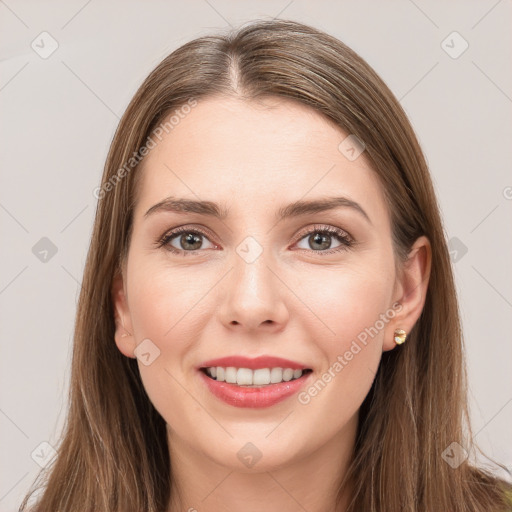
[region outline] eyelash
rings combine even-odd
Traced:
[[[315,225],[313,228],[299,236],[293,244],[297,243],[307,236],[316,233],[327,234],[336,238],[340,241],[342,245],[333,249],[314,251],[315,250],[299,249],[302,251],[318,253],[321,255],[326,255],[343,251],[353,247],[355,241],[343,230],[331,226],[319,225]],[[181,254],[184,256],[193,255],[203,250],[188,251],[180,250],[167,244],[178,235],[184,233],[201,235],[209,239],[210,235],[198,227],[190,228],[186,226],[182,226],[165,233],[156,243],[158,249],[164,247],[174,254]]]

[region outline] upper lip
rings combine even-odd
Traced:
[[[250,358],[238,355],[231,356],[205,361],[198,366],[198,369],[212,367],[230,367],[254,369],[271,368],[275,367],[297,369],[310,369],[307,366],[297,362],[274,356],[264,355],[254,358]]]

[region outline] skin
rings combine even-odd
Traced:
[[[309,107],[287,100],[273,98],[255,103],[233,98],[217,97],[202,100],[150,153],[144,161],[134,216],[134,229],[122,276],[116,277],[113,288],[117,327],[115,341],[122,354],[133,358],[136,346],[148,337],[161,353],[148,367],[138,360],[143,383],[153,404],[167,422],[173,489],[169,511],[194,510],[201,512],[260,511],[263,503],[267,512],[288,510],[333,511],[336,491],[352,454],[360,407],[371,386],[383,351],[395,349],[394,329],[411,330],[423,309],[430,270],[430,244],[425,237],[418,238],[400,275],[396,273],[389,214],[381,187],[364,154],[350,162],[337,148],[347,135]],[[318,380],[347,351],[360,333],[376,323],[397,301],[402,307],[368,342],[307,404],[300,403],[296,395],[265,409],[231,407],[210,394],[197,374],[196,366],[208,359],[237,354],[253,357],[264,354],[295,360],[313,369],[312,383]],[[275,222],[275,210],[297,200],[342,195],[360,204],[372,221],[348,207]],[[146,210],[169,196],[215,201],[231,210],[224,221],[195,213],[159,212],[144,218]],[[181,256],[155,244],[170,229],[181,226],[202,227],[209,235],[195,253]],[[348,233],[356,243],[348,249],[334,236],[327,237],[327,249],[342,249],[326,256],[310,237],[316,225],[337,227]],[[236,253],[237,247],[250,234],[264,250],[251,265]],[[251,469],[242,464],[236,454],[250,441],[263,456]],[[177,235],[170,244],[185,252],[188,246]],[[348,487],[337,510],[344,511],[351,492]]]

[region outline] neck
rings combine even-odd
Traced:
[[[281,466],[257,471],[243,472],[236,468],[225,466],[217,463],[178,437],[168,429],[168,436],[171,459],[171,498],[168,512],[226,512],[243,509],[247,512],[260,511],[263,505],[266,512],[282,512],[282,510],[300,510],[310,512],[323,512],[328,509],[337,512],[345,512],[351,497],[351,486],[347,484],[341,492],[339,502],[336,507],[336,499],[340,490],[340,484],[343,480],[353,455],[358,417],[357,412],[339,433],[321,446],[315,448],[309,453]]]

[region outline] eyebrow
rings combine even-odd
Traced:
[[[368,223],[372,224],[368,215],[359,203],[345,197],[329,197],[312,200],[299,200],[277,210],[276,215],[276,221],[281,221],[285,219],[305,215],[333,210],[337,208],[350,208],[356,211],[366,219]],[[193,213],[209,216],[223,220],[227,218],[229,214],[229,209],[214,202],[178,198],[170,196],[166,198],[148,209],[144,216],[146,218],[158,212]]]

